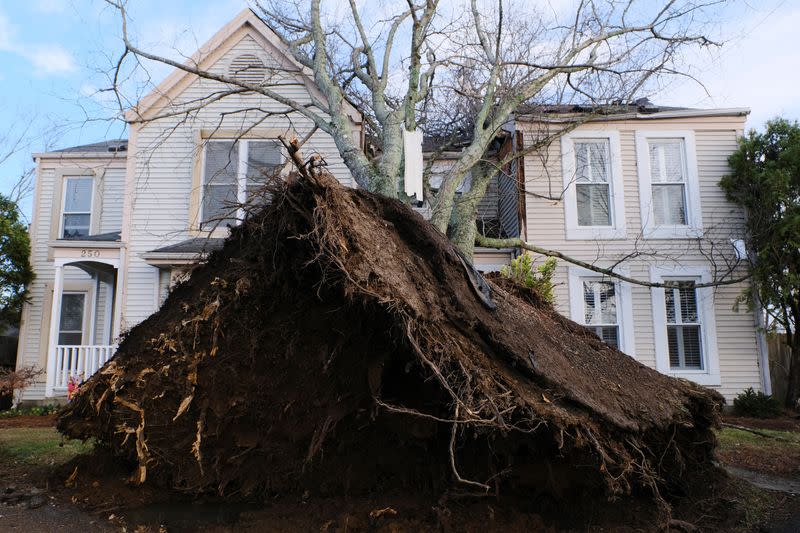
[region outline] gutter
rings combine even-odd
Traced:
[[[684,110],[673,110],[650,113],[630,113],[612,114],[589,119],[587,122],[605,122],[627,120],[653,120],[675,118],[704,117],[717,117],[721,116],[742,117],[750,114],[750,108],[723,108],[717,109],[698,110],[696,109]],[[517,118],[522,122],[568,123],[573,122],[573,118],[586,115],[579,113],[571,113],[570,116],[556,116],[550,119],[546,116],[529,114],[523,115],[518,115]]]

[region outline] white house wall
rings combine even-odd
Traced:
[[[737,147],[737,137],[744,126],[744,117],[703,117],[671,120],[647,120],[595,123],[581,127],[594,130],[607,129],[619,132],[620,137],[627,238],[616,240],[567,240],[565,232],[565,209],[563,201],[538,199],[529,193],[526,198],[527,240],[543,247],[561,251],[568,255],[603,266],[610,266],[613,260],[636,249],[657,252],[662,256],[674,257],[677,261],[658,261],[645,257],[625,262],[632,277],[650,281],[650,264],[710,267],[710,263],[698,250],[696,242],[685,239],[642,239],[642,232],[635,139],[635,130],[692,130],[695,136],[703,228],[705,237],[721,241],[723,250],[729,257],[734,252],[728,240],[733,235],[742,235],[743,212],[727,201],[717,183],[729,170],[726,159]],[[722,386],[716,387],[729,401],[740,391],[751,386],[757,390],[761,387],[754,316],[744,305],[738,313],[732,309],[746,285],[742,283],[714,288],[714,309],[716,317],[716,333]],[[556,141],[542,157],[527,156],[525,160],[526,191],[540,195],[559,196],[563,187],[560,141]],[[650,288],[634,285],[631,290],[635,332],[635,358],[643,363],[655,367],[654,325]],[[556,276],[556,299],[558,310],[569,317],[568,263],[560,261]],[[535,136],[536,126],[522,123],[519,127],[523,128],[526,144]]]
[[[190,229],[190,207],[195,161],[201,151],[197,145],[201,130],[226,130],[245,131],[252,127],[289,133],[293,130],[301,139],[312,129],[311,121],[296,113],[265,118],[263,112],[237,113],[241,109],[255,107],[276,112],[286,109],[284,105],[259,94],[229,96],[205,106],[190,119],[178,116],[140,124],[133,139],[136,165],[130,188],[134,193],[131,204],[127,275],[123,317],[123,330],[131,327],[149,316],[156,308],[156,293],[153,288],[157,281],[157,269],[147,264],[141,257],[145,252],[197,236]],[[346,185],[351,185],[352,178],[341,158],[332,138],[318,130],[303,147],[303,156],[321,153],[333,175]],[[182,104],[224,89],[224,85],[214,81],[196,78],[174,101],[174,108],[180,108]],[[261,48],[252,37],[246,36],[211,67],[212,72],[224,73],[229,61],[244,53],[262,54]],[[304,85],[295,84],[274,88],[282,94],[305,103],[310,103],[310,97]]]
[[[55,237],[52,233],[54,215],[61,216],[61,197],[54,198],[58,189],[55,181],[72,172],[93,172],[100,187],[97,196],[109,200],[104,202],[98,232],[117,231],[121,228],[122,219],[121,202],[125,173],[125,161],[121,158],[90,158],[72,157],[64,153],[64,157],[50,157],[39,159],[32,222],[30,229],[32,266],[37,276],[30,287],[30,302],[24,305],[22,318],[17,363],[18,367],[33,365],[44,367],[47,359],[47,337],[55,272],[48,244]],[[76,268],[64,268],[65,289],[78,284],[91,286],[91,277]],[[44,381],[29,387],[25,393],[26,398],[44,398]]]

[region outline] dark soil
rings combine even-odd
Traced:
[[[789,431],[800,432],[800,415],[794,414],[787,414],[773,418],[764,418],[742,417],[725,414],[723,417],[723,422],[755,429],[763,429],[781,431]]]
[[[58,429],[72,438],[97,438],[125,468],[134,468],[129,480],[194,496],[243,501],[296,501],[307,493],[319,501],[374,501],[392,493],[426,502],[424,517],[441,501],[495,501],[498,509],[573,520],[583,528],[593,509],[605,509],[609,496],[646,504],[648,523],[666,525],[669,516],[667,499],[690,491],[693,473],[710,467],[715,439],[712,430],[718,420],[721,397],[706,388],[664,376],[602,343],[588,330],[562,317],[534,294],[496,278],[487,282],[494,303],[480,296],[483,281],[466,266],[445,237],[402,203],[340,186],[325,173],[306,173],[304,177],[273,187],[270,204],[234,231],[226,246],[172,293],[160,311],[129,332],[113,359],[81,387],[78,395],[60,415]]]
[[[0,418],[0,429],[5,428],[30,427],[51,427],[55,425],[56,415],[52,414],[53,415],[29,415],[4,418]]]

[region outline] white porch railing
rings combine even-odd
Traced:
[[[103,366],[112,356],[116,352],[117,345],[57,345],[55,353],[55,365],[54,390],[63,391],[67,389],[70,377],[76,376],[79,382],[86,380]]]

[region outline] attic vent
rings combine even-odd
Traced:
[[[266,74],[266,67],[262,61],[254,55],[250,54],[244,54],[235,58],[231,63],[229,69],[229,76],[241,82],[256,85],[264,81]]]

